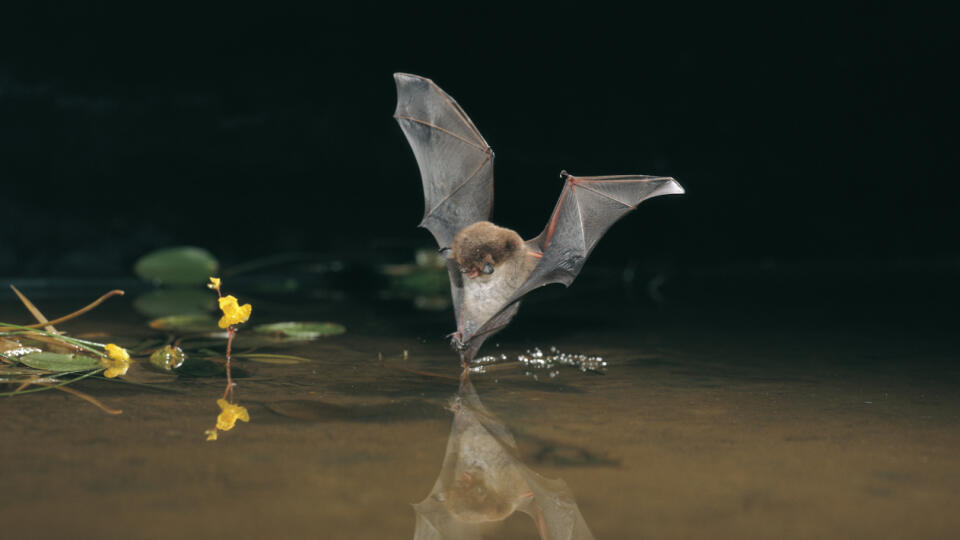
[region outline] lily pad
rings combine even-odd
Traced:
[[[73,354],[68,354],[44,352],[36,352],[19,357],[19,362],[32,368],[56,372],[66,372],[90,370],[100,368],[99,359],[91,357]]]
[[[173,288],[171,289],[158,289],[147,292],[139,296],[134,300],[133,305],[137,312],[149,317],[161,317],[173,315],[199,315],[209,313],[215,309],[217,305],[215,294],[208,290],[196,288]]]
[[[182,285],[201,285],[208,281],[209,277],[216,275],[219,267],[218,260],[206,249],[190,246],[182,246],[157,250],[141,257],[135,264],[134,269],[135,273],[144,280],[157,284]]]
[[[155,319],[149,322],[149,326],[154,329],[172,331],[194,333],[210,333],[223,331],[217,325],[217,320],[211,316],[207,315],[183,314],[185,315],[174,315]]]
[[[241,358],[261,363],[281,365],[289,365],[310,362],[310,360],[306,358],[298,356],[278,354],[256,353],[248,353],[246,354],[234,354],[233,358]]]
[[[302,322],[282,322],[255,326],[252,331],[263,334],[268,334],[272,336],[286,339],[299,340],[311,340],[317,338],[342,334],[346,332],[346,327],[337,323],[325,322],[300,321]]]
[[[447,271],[413,265],[389,265],[382,268],[383,274],[389,278],[389,290],[394,293],[401,294],[449,294],[449,279]]]

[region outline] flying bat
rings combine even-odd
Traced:
[[[394,75],[399,99],[394,114],[413,151],[421,173],[425,202],[425,213],[420,225],[431,232],[446,256],[457,329],[451,336],[465,366],[471,361],[484,340],[505,326],[517,314],[520,298],[534,289],[552,283],[571,284],[598,241],[613,223],[644,200],[660,195],[685,193],[683,189],[672,177],[638,175],[579,177],[561,172],[563,184],[557,203],[542,233],[528,241],[512,230],[489,223],[493,200],[493,151],[458,103],[430,80],[416,75],[398,73]]]
[[[515,512],[523,512],[531,517],[542,540],[593,540],[592,535],[581,514],[571,492],[563,480],[546,478],[528,468],[518,459],[516,442],[505,425],[483,406],[465,372],[459,390],[449,405],[454,417],[441,471],[429,495],[414,507],[416,518],[414,540],[479,540]]]

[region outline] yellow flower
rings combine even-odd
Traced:
[[[218,399],[217,403],[222,412],[218,415],[216,428],[223,431],[227,431],[233,428],[238,419],[245,422],[249,422],[249,414],[245,407],[230,403],[223,399]]]
[[[207,285],[210,289],[219,291],[220,289],[221,280],[220,278],[210,277],[210,283]]]
[[[128,351],[112,343],[104,345],[109,358],[101,358],[100,365],[105,368],[104,376],[108,378],[113,378],[124,375],[127,371],[130,365],[130,357]]]
[[[221,329],[225,329],[231,326],[245,322],[249,319],[252,309],[251,304],[246,304],[239,306],[236,298],[232,295],[229,295],[219,298],[219,304],[220,308],[224,314],[217,324]]]

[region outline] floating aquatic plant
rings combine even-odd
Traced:
[[[185,352],[178,346],[166,345],[158,349],[153,352],[150,357],[150,364],[160,370],[169,372],[180,367],[186,359]]]
[[[450,304],[449,287],[449,279],[447,269],[447,260],[433,249],[421,249],[416,252],[414,263],[404,264],[393,264],[382,266],[380,271],[388,279],[388,288],[381,293],[386,298],[411,298],[418,309],[440,311],[448,308]]]
[[[346,332],[346,328],[342,325],[330,322],[292,321],[260,325],[253,328],[254,332],[265,334],[275,337],[293,340],[313,340],[321,337],[339,335]]]
[[[206,280],[209,275],[218,271],[219,264],[216,258],[206,249],[192,246],[180,246],[160,249],[143,256],[134,264],[134,272],[144,280],[159,285],[186,286],[201,286]]]
[[[236,378],[246,374],[235,365],[237,360],[279,365],[311,362],[310,358],[259,351],[261,347],[275,347],[344,333],[346,328],[336,323],[307,321],[284,322],[254,327],[253,332],[245,332],[239,343],[235,340],[239,327],[248,321],[252,312],[251,303],[241,304],[235,296],[222,294],[220,278],[211,278],[208,287],[218,293],[215,298],[197,288],[197,273],[206,272],[204,279],[218,268],[216,260],[205,250],[187,247],[162,250],[147,255],[138,262],[136,271],[145,281],[166,286],[136,300],[134,308],[148,317],[156,317],[148,323],[156,333],[126,347],[111,342],[100,333],[83,336],[96,336],[97,341],[72,337],[53,326],[83,315],[114,295],[122,295],[124,291],[114,290],[74,313],[49,320],[15,287],[10,287],[37,322],[32,324],[0,323],[0,396],[13,396],[49,390],[60,390],[89,401],[110,414],[122,413],[67,385],[90,378],[118,381],[159,390],[177,392],[177,388],[144,383],[173,382],[180,378],[227,376],[226,387],[217,404],[220,409],[215,427],[207,431],[208,440],[215,440],[219,432],[232,429],[238,421],[249,422],[249,412],[236,401]],[[217,305],[220,311],[219,319],[209,314]],[[210,301],[204,302],[196,292],[204,294]],[[224,339],[226,354],[223,358]]]
[[[123,377],[129,368],[131,359],[128,350],[113,343],[101,343],[69,337],[53,326],[80,316],[94,308],[110,297],[125,294],[119,290],[110,291],[83,308],[65,316],[50,320],[22,293],[11,285],[12,290],[38,322],[28,325],[0,322],[0,383],[17,386],[12,391],[0,392],[0,396],[12,396],[52,389],[64,391],[88,401],[111,414],[119,414],[123,411],[109,408],[91,396],[65,385],[96,375],[101,375],[106,378]]]

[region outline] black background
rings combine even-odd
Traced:
[[[214,7],[82,5],[4,7],[0,23],[0,200],[0,273],[7,275],[125,275],[136,256],[163,245],[192,244],[208,247],[228,264],[288,250],[328,253],[432,242],[428,232],[416,229],[423,203],[416,164],[392,114],[396,98],[391,73],[402,70],[431,78],[459,101],[497,153],[497,198],[494,220],[531,237],[541,230],[560,190],[559,170],[581,175],[641,173],[675,176],[688,195],[653,199],[611,230],[593,256],[611,263],[649,256],[691,265],[773,261],[957,261],[956,99],[953,16],[940,10],[881,2],[794,6],[657,3],[618,10],[587,2],[530,7],[473,4],[430,8],[421,5],[281,6],[234,3]]]

